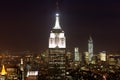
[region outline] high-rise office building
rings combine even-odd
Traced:
[[[107,51],[102,51],[101,53],[100,51],[99,57],[101,61],[106,61],[106,57],[107,59],[106,55],[107,57],[106,52]]]
[[[89,53],[88,52],[84,52],[84,62],[85,64],[89,64]]]
[[[65,75],[66,69],[65,71],[66,67],[66,40],[64,32],[60,26],[59,19],[59,15],[57,12],[56,17],[55,26],[53,27],[50,33],[49,42],[49,65],[50,79],[53,80],[65,80],[64,77],[65,79]]]
[[[93,55],[93,41],[91,36],[90,35],[88,42],[88,47],[89,59],[90,64],[91,63]]]
[[[80,56],[79,49],[80,48],[76,47],[74,49],[74,61],[80,61]]]

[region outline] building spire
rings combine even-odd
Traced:
[[[92,37],[90,36],[89,35],[89,40],[92,41]]]
[[[55,26],[54,25],[53,29],[61,29],[59,19],[59,9],[58,0],[56,2],[56,15]]]
[[[59,8],[58,0],[56,2],[56,9],[58,12]]]
[[[56,13],[56,17],[55,26],[54,25],[53,29],[61,29],[59,21],[59,13]]]
[[[4,65],[2,65],[1,75],[6,75],[7,73],[5,69]]]

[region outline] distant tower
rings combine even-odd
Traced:
[[[66,69],[65,71],[66,65],[66,40],[64,32],[61,28],[59,22],[59,15],[60,14],[56,13],[56,18],[55,25],[52,29],[50,33],[49,42],[49,68],[50,76],[50,80],[65,80],[65,75]]]
[[[100,51],[99,57],[101,61],[106,61],[106,51],[102,51],[101,53]]]
[[[80,61],[80,57],[79,48],[77,46],[74,50],[74,61]]]
[[[24,63],[23,65],[23,59],[21,57],[20,69],[22,73],[21,76],[22,74],[21,78],[22,76],[22,80],[24,80],[24,65],[23,67]]]
[[[0,74],[1,76],[0,75],[0,80],[6,80],[6,77],[7,73],[5,69],[5,67],[6,66],[2,65],[2,69]]]
[[[23,68],[23,59],[21,57],[20,69],[21,71],[25,70]]]
[[[5,67],[6,66],[2,65],[1,75],[4,76],[7,74],[6,69],[5,71]]]
[[[93,61],[92,60],[93,54],[93,41],[91,36],[90,35],[88,42],[88,48],[89,58],[89,62]]]

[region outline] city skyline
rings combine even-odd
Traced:
[[[104,0],[98,1],[91,1],[87,0],[83,1],[78,0],[72,1],[74,0],[59,0],[60,16],[60,24],[62,28],[65,32],[67,34],[65,34],[67,42],[67,48],[73,51],[74,47],[79,47],[80,52],[83,51],[87,51],[87,42],[89,38],[89,36],[92,36],[94,43],[94,50],[97,51],[119,51],[120,47],[119,45],[120,37],[120,33],[119,29],[120,23],[120,18],[119,14],[120,14],[119,10],[120,6],[120,2],[118,1],[102,1]],[[49,1],[49,0],[43,1],[45,0],[39,1],[11,1],[7,0],[5,1],[1,1],[1,5],[0,10],[1,13],[0,18],[1,16],[0,23],[0,32],[1,30],[0,39],[0,48],[3,49],[24,50],[44,50],[48,48],[48,42],[49,34],[51,29],[54,25],[55,21],[56,7],[56,0]]]

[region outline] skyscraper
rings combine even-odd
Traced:
[[[52,80],[56,79],[54,80],[64,80],[65,76],[65,71],[66,73],[65,68],[66,64],[65,66],[66,60],[66,39],[64,33],[64,32],[60,26],[59,19],[59,15],[60,14],[56,13],[56,18],[55,25],[52,29],[50,33],[49,42],[49,65],[50,79]]]
[[[91,36],[90,35],[88,42],[88,48],[89,58],[89,62],[93,61],[92,60],[93,54],[93,41]]]
[[[76,47],[74,49],[74,61],[80,61],[80,56],[79,49],[80,48]]]

